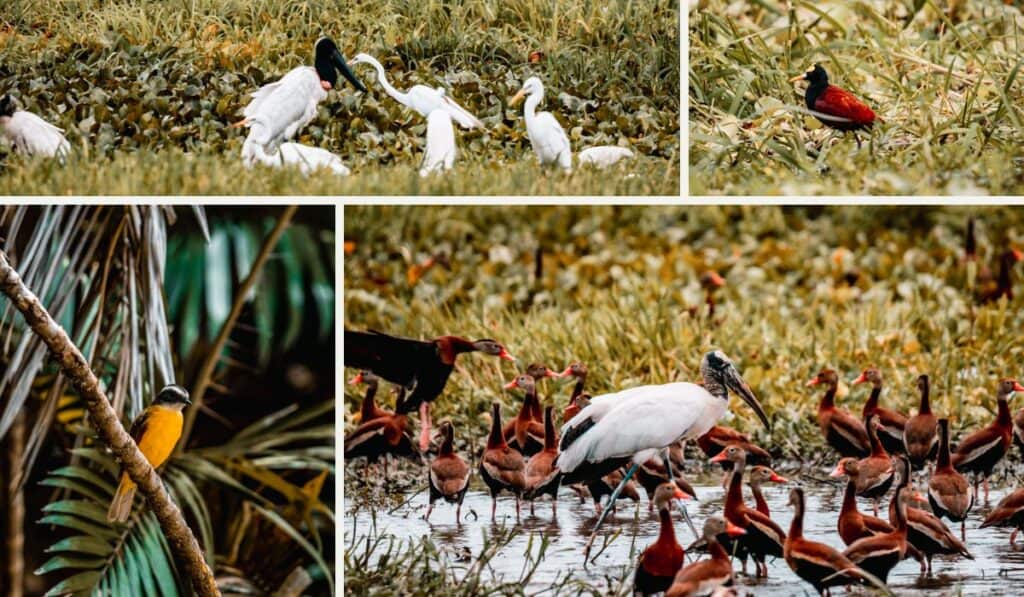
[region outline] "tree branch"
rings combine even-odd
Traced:
[[[84,357],[65,332],[53,319],[32,291],[25,286],[16,270],[11,265],[4,250],[0,250],[0,292],[8,297],[30,327],[45,343],[64,374],[70,381],[84,401],[92,423],[102,440],[113,452],[130,478],[135,482],[158,520],[177,562],[189,577],[193,590],[200,596],[220,596],[214,577],[203,556],[200,547],[178,508],[170,498],[157,474],[124,428]]]
[[[254,286],[263,268],[287,226],[291,221],[298,206],[292,205],[285,208],[274,227],[266,238],[246,277],[237,290],[231,310],[222,325],[197,375],[197,379],[191,390],[192,406],[186,411],[182,436],[176,449],[179,453],[184,450],[191,433],[196,417],[202,406],[205,392],[212,382],[212,377],[224,347],[246,302],[246,297]]]

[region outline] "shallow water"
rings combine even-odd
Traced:
[[[531,516],[525,502],[520,522],[516,525],[514,499],[510,496],[499,497],[496,524],[490,521],[491,500],[484,491],[468,492],[462,508],[463,524],[456,525],[454,506],[438,501],[428,524],[423,518],[428,501],[424,491],[390,514],[385,510],[375,512],[376,533],[404,539],[428,535],[452,554],[465,553],[467,549],[475,556],[481,551],[484,534],[491,535],[506,525],[520,532],[490,563],[494,574],[507,581],[520,578],[527,547],[533,535],[532,553],[538,553],[537,534],[543,533],[551,542],[527,588],[527,593],[541,592],[567,573],[600,587],[626,574],[626,566],[634,563],[638,552],[654,541],[660,528],[657,516],[647,511],[647,501],[642,489],[639,507],[622,501],[617,513],[608,517],[602,528],[601,534],[621,533],[584,570],[581,552],[596,518],[590,499],[584,505],[570,489],[561,488],[555,520],[548,497],[536,503],[536,514]],[[992,489],[989,505],[974,508],[967,522],[967,544],[976,560],[936,556],[931,577],[921,577],[917,561],[905,560],[890,572],[889,585],[896,595],[1024,595],[1024,549],[1013,551],[1009,544],[1010,529],[978,529],[983,517],[1010,489]],[[835,526],[842,499],[842,486],[810,481],[802,483],[806,494],[805,536],[840,549],[844,547]],[[763,580],[740,574],[738,561],[736,581],[743,593],[769,596],[814,595],[812,588],[793,573],[781,558],[769,563],[769,577]],[[724,491],[709,478],[694,486],[700,501],[687,501],[688,512],[699,531],[705,517],[723,511]],[[345,538],[367,535],[374,521],[368,510],[346,497]],[[774,520],[787,532],[792,513],[787,504],[789,484],[769,486],[765,494]],[[679,542],[685,546],[694,540],[693,533],[676,512],[676,531]],[[870,513],[870,502],[859,500],[859,510]],[[597,538],[591,556],[599,552],[603,541]],[[880,516],[887,519],[887,509]]]

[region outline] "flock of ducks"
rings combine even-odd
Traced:
[[[423,177],[451,169],[457,156],[453,121],[464,129],[483,129],[484,124],[448,96],[445,89],[416,85],[403,93],[389,84],[382,64],[369,54],[358,54],[351,63],[347,62],[332,39],[325,37],[318,40],[314,47],[314,65],[294,68],[278,81],[265,85],[253,93],[250,102],[243,110],[243,119],[231,126],[249,129],[240,155],[247,168],[259,164],[270,167],[295,167],[305,174],[321,169],[343,176],[350,174],[341,157],[326,150],[290,141],[317,115],[317,107],[338,84],[340,73],[356,90],[368,91],[352,71],[353,65],[368,64],[376,70],[378,83],[391,98],[427,119],[426,144],[419,171]],[[512,101],[513,105],[525,96],[525,117],[527,133],[541,166],[556,166],[568,173],[573,169],[573,156],[569,139],[558,121],[548,112],[535,112],[543,97],[545,88],[538,77],[529,77]],[[16,153],[64,160],[70,148],[62,130],[29,112],[17,109],[14,99],[8,95],[0,99],[0,128]],[[634,155],[630,149],[614,146],[584,148],[578,155],[578,163],[603,168]]]

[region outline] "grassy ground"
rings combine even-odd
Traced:
[[[1024,49],[1024,18],[1021,3],[990,0],[971,2],[883,2],[863,1],[785,2],[770,0],[746,3],[704,0],[690,3],[689,28],[689,181],[690,194],[1024,194],[1024,83],[1020,71]],[[870,105],[881,119],[861,151],[850,134],[843,136],[823,128],[814,117],[801,113],[805,85],[786,82],[816,62],[827,68],[831,82],[852,92]]]
[[[67,130],[78,160],[69,174],[8,157],[0,176],[0,193],[188,192],[235,193],[244,188],[288,193],[590,193],[677,194],[679,189],[679,68],[678,3],[501,0],[348,2],[340,5],[296,0],[233,0],[85,2],[12,0],[0,11],[0,86],[22,100],[26,107]],[[368,66],[356,69],[371,91],[363,95],[346,86],[321,105],[319,115],[297,140],[338,153],[355,174],[350,180],[329,182],[234,169],[244,132],[230,127],[252,90],[311,60],[312,44],[322,34],[333,35],[349,59],[357,52],[370,53],[386,64],[389,80],[401,90],[416,84],[445,85],[454,98],[484,121],[487,130],[457,133],[461,154],[456,170],[443,180],[420,184],[408,175],[419,164],[425,128],[424,120],[386,96]],[[543,107],[559,117],[577,151],[590,145],[625,145],[644,157],[624,167],[639,180],[623,182],[623,171],[574,177],[566,181],[530,180],[540,175],[526,137],[521,111],[506,105],[524,78],[539,75],[548,89]],[[210,172],[203,186],[188,178]]]

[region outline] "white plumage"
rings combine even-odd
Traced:
[[[378,81],[388,95],[397,101],[421,115],[427,117],[436,110],[441,109],[448,113],[452,119],[464,129],[483,128],[483,123],[453,100],[447,96],[443,88],[431,88],[424,85],[415,85],[406,92],[401,92],[391,85],[387,79],[383,65],[373,57],[364,53],[359,53],[353,59],[351,64],[370,64],[377,72]]]
[[[242,156],[244,165],[251,168],[256,162],[273,168],[291,167],[297,167],[302,174],[307,176],[313,172],[322,169],[328,170],[339,176],[346,176],[351,172],[342,162],[341,158],[335,154],[321,148],[309,146],[291,142],[282,143],[275,154],[266,154],[259,144],[248,139],[243,145]]]
[[[70,150],[70,145],[63,134],[63,130],[47,122],[40,117],[30,112],[13,109],[13,99],[6,95],[0,102],[0,127],[3,131],[3,135],[12,146],[15,152],[28,156],[39,156],[53,158],[64,159]]]
[[[323,89],[316,68],[304,66],[291,70],[279,81],[264,86],[252,94],[252,100],[243,111],[245,122],[250,128],[249,138],[262,146],[267,153],[274,153],[281,143],[291,138],[317,115],[317,105],[327,97],[327,91]]]
[[[635,154],[627,148],[615,146],[598,146],[585,149],[579,152],[577,156],[580,165],[591,165],[597,168],[607,168],[622,160],[632,158]]]
[[[455,138],[450,113],[442,109],[436,109],[427,116],[426,145],[419,173],[422,178],[434,172],[452,169],[456,156]]]
[[[543,167],[555,163],[565,171],[570,173],[572,166],[572,153],[569,140],[564,130],[551,113],[547,112],[536,113],[536,109],[543,99],[544,93],[544,88],[539,78],[530,76],[525,82],[520,90],[511,100],[511,105],[515,105],[523,96],[527,95],[524,110],[527,133],[539,162]]]

